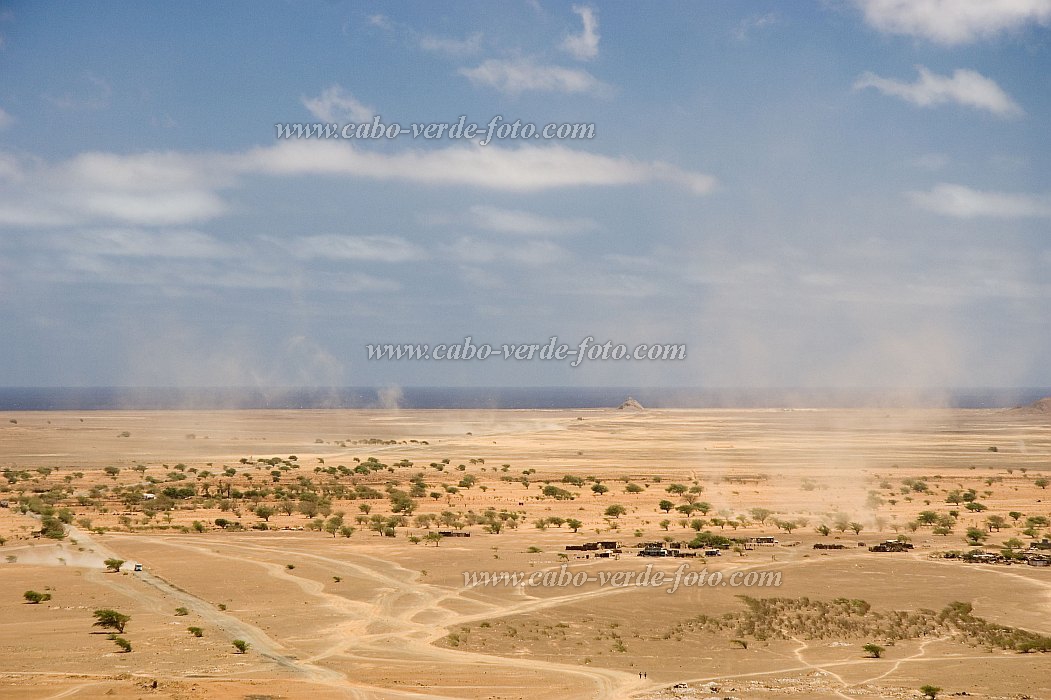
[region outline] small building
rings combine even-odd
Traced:
[[[757,536],[749,539],[748,544],[759,546],[774,546],[779,544],[778,540],[771,536]]]
[[[463,531],[456,531],[442,530],[437,533],[443,537],[470,537],[472,533]]]
[[[888,540],[868,548],[870,552],[905,552],[914,547],[909,543],[907,543],[896,540]]]
[[[675,556],[674,551],[667,548],[662,543],[651,543],[643,546],[638,555],[644,557],[668,557]]]

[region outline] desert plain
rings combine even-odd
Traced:
[[[1026,563],[1050,530],[1051,416],[1044,403],[1028,409],[506,410],[69,411],[0,413],[0,539],[0,698],[364,699],[717,698],[1051,698],[1051,568]],[[724,576],[716,585],[612,585],[614,575],[674,574],[683,568]],[[532,584],[479,584],[484,572],[539,573]],[[98,609],[128,616],[123,631],[96,625]],[[640,557],[644,543],[696,556]],[[912,545],[904,551],[872,552],[869,548],[888,539]],[[769,582],[780,585],[724,585],[734,573]],[[571,549],[589,542],[616,542],[615,551]],[[582,583],[553,586],[563,570]],[[967,562],[958,555],[977,550],[991,555]],[[774,537],[778,544],[751,546],[755,537]]]

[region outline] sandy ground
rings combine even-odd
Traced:
[[[692,629],[684,620],[744,610],[739,596],[865,600],[878,610],[939,610],[952,601],[972,602],[975,615],[999,624],[1051,635],[1051,569],[932,560],[934,552],[967,549],[962,533],[998,513],[1010,524],[989,535],[989,546],[1020,538],[1026,516],[1051,516],[1040,480],[1051,472],[1051,424],[1047,416],[997,411],[281,411],[0,413],[0,466],[8,476],[2,497],[13,502],[60,487],[74,525],[60,542],[32,537],[40,522],[14,508],[0,509],[0,698],[433,698],[918,697],[924,683],[983,698],[1051,697],[1051,656],[994,649],[962,638],[930,636],[894,641],[847,636],[750,639],[743,649],[727,634]],[[356,530],[349,538],[301,529],[311,520],[300,513],[270,516],[267,531],[219,529],[217,517],[257,525],[253,498],[179,500],[174,510],[148,517],[113,493],[116,488],[183,486],[270,490],[298,482],[408,486],[409,476],[422,472],[428,487],[415,513],[516,511],[522,524],[495,534],[469,524],[470,537],[410,543],[429,529],[410,523],[385,538],[354,521],[364,500],[333,500]],[[498,571],[638,575],[648,566],[671,577],[682,564],[712,572],[779,572],[779,587],[667,586],[466,586],[463,572]],[[748,522],[734,529],[709,523],[703,528],[727,536],[775,535],[782,544],[706,559],[666,560],[580,558],[564,546],[599,539],[634,543],[695,535],[688,519],[740,516]],[[93,623],[92,611],[106,606],[132,616],[124,635],[134,648],[123,654]],[[712,504],[707,516],[662,512],[659,500],[688,501],[666,489],[672,483],[701,487],[691,498]],[[961,511],[950,535],[907,527],[922,510]],[[916,546],[910,553],[874,554],[859,546],[895,536],[906,532]],[[989,510],[974,513],[944,501],[948,491],[970,489]],[[370,456],[392,466],[367,475],[318,472],[339,464],[352,468]],[[841,512],[864,527],[861,532],[814,532]],[[602,494],[561,482],[564,475],[595,478],[610,490]],[[143,571],[104,572],[108,556],[143,564]],[[551,516],[580,519],[581,531],[533,523]],[[275,481],[260,458],[293,456]],[[573,501],[542,497],[544,481],[573,492]],[[882,659],[867,659],[860,646],[871,641],[887,647]],[[23,590],[48,591],[51,601],[26,605]],[[777,530],[773,520],[806,520],[792,533]],[[391,514],[389,500],[367,500],[372,513]],[[814,542],[845,544],[843,551],[815,551]],[[764,524],[749,514],[755,507],[775,511]],[[469,473],[475,486],[445,491]],[[250,642],[247,654],[234,653],[233,638]],[[602,515],[613,503],[626,507],[619,518]]]

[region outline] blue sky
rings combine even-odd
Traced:
[[[701,2],[640,8],[631,4],[527,2],[0,3],[0,386],[267,386],[312,385],[890,387],[1051,386],[1051,73],[1051,0],[831,0],[827,2]],[[452,343],[470,335],[479,344],[567,342],[685,343],[689,354],[683,362],[367,362],[366,343]],[[592,140],[498,140],[485,146],[462,139],[279,140],[276,123],[365,122],[378,114],[383,123],[471,122],[594,123]]]

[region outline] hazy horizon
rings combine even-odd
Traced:
[[[464,387],[365,386],[359,387],[0,387],[0,411],[31,410],[298,409],[477,409],[574,409],[615,408],[628,398],[634,398],[646,408],[664,409],[747,408],[1009,408],[1025,406],[1051,395],[1051,387],[977,388],[863,388],[769,387],[765,388],[725,387],[569,387]]]

